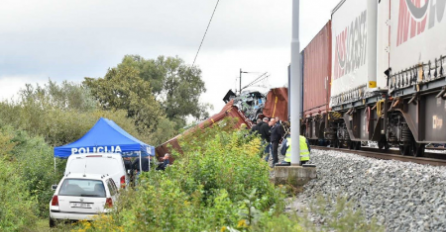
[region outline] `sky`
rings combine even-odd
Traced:
[[[50,79],[59,83],[66,80],[80,84],[85,77],[103,77],[108,68],[115,67],[126,54],[137,54],[147,59],[154,59],[160,55],[181,57],[188,65],[192,64],[217,0],[123,0],[3,0],[0,13],[0,100],[13,98],[26,83],[39,84],[43,85]],[[200,99],[203,103],[211,103],[215,108],[210,111],[211,115],[220,111],[224,105],[223,98],[227,91],[238,86],[237,78],[241,69],[250,73],[242,75],[242,87],[263,73],[268,72],[270,77],[258,89],[265,92],[270,88],[287,86],[288,76],[288,66],[291,60],[292,0],[220,0],[209,29],[195,64],[202,70],[202,78],[206,85],[207,92],[202,95]],[[335,0],[301,0],[300,19],[300,41],[302,50],[327,22],[331,16],[331,11],[339,1]]]

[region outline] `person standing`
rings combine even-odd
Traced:
[[[151,159],[151,156],[146,156],[148,157],[142,157],[141,161],[142,171],[144,172],[148,172],[149,170],[149,159]],[[135,159],[132,165],[133,169],[136,170],[138,175],[139,175],[141,171],[140,168],[140,159],[139,157]]]
[[[259,124],[263,121],[260,119],[256,119],[258,120],[253,123],[253,127],[251,129],[250,134],[252,134],[256,132],[259,133],[258,130],[259,132],[258,128]]]
[[[269,157],[270,138],[270,128],[268,125],[269,118],[265,117],[262,122],[259,123],[257,127],[257,130],[261,137],[262,141],[262,147],[265,147],[264,153],[267,153],[266,160],[266,162]]]
[[[133,180],[133,167],[132,162],[130,157],[125,157],[124,159],[124,163],[126,171],[127,175],[128,174],[131,181]]]
[[[280,120],[277,120],[275,124],[271,130],[271,143],[272,147],[273,165],[272,164],[273,168],[277,162],[278,164],[278,150],[279,144],[285,132],[282,125],[281,126]]]

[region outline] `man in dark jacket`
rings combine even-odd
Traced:
[[[263,117],[263,122],[259,123],[258,126],[258,132],[261,136],[262,140],[268,143],[270,142],[270,129],[268,125],[268,122],[269,120],[266,116],[264,119]]]
[[[133,178],[133,167],[132,162],[130,157],[124,157],[126,158],[122,158],[124,159],[124,163],[126,171],[129,175],[131,181]]]
[[[253,127],[251,129],[250,134],[252,134],[256,132],[259,133],[258,131],[258,127],[261,122],[262,122],[261,119],[257,119],[257,121],[253,123]]]
[[[285,132],[283,127],[280,122],[280,120],[276,119],[276,124],[272,127],[271,132],[271,139],[272,149],[273,163],[273,167],[279,161],[278,158],[278,146],[280,142],[283,137]]]
[[[149,159],[151,159],[151,157],[149,156],[145,157],[142,157],[141,161],[142,171],[144,172],[148,172],[149,170]],[[141,171],[140,168],[139,157],[135,159],[132,165],[134,170],[136,170],[138,175],[139,175]]]
[[[270,144],[270,128],[268,124],[269,120],[266,116],[263,120],[258,123],[257,130],[257,134],[258,132],[261,136],[262,142],[262,147],[265,147],[264,153],[266,153],[267,154],[265,158],[266,161],[268,161],[269,157],[269,153],[271,145]]]

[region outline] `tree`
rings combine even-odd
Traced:
[[[162,125],[167,125],[176,126],[168,121],[166,121],[163,109],[157,101],[152,93],[151,87],[149,82],[144,80],[139,77],[139,72],[136,68],[129,66],[125,66],[120,68],[113,68],[108,71],[104,78],[95,79],[86,77],[83,84],[90,89],[92,94],[98,101],[103,110],[125,110],[127,113],[127,117],[134,119],[139,133],[144,134],[150,132],[156,134],[160,134],[158,127],[161,121]],[[153,138],[153,142],[159,143],[169,135],[168,139],[176,133],[169,131],[159,138]]]
[[[204,83],[201,78],[201,69],[185,65],[183,60],[177,57],[168,57],[160,56],[154,60],[147,60],[138,55],[128,55],[123,58],[122,63],[118,64],[117,70],[133,67],[139,71],[139,77],[144,80],[150,83],[153,95],[157,98],[166,113],[167,118],[177,123],[177,129],[186,125],[186,117],[191,116],[199,120],[209,117],[207,109],[211,107],[209,104],[200,104],[199,99],[200,95],[206,91]]]
[[[27,84],[25,89],[19,92],[20,101],[6,101],[0,102],[0,126],[9,125],[27,132],[32,136],[42,136],[49,145],[54,146],[60,146],[77,140],[90,130],[100,117],[104,117],[112,120],[126,131],[142,141],[152,144],[157,141],[148,130],[138,130],[135,124],[135,120],[127,116],[128,112],[122,109],[118,110],[106,110],[100,109],[98,104],[88,87],[66,82],[64,82],[60,85],[54,82],[50,81],[43,86]]]
[[[19,90],[19,95],[21,98],[22,103],[33,101],[37,103],[44,104],[62,109],[74,109],[82,111],[88,111],[97,109],[97,104],[92,95],[89,89],[82,86],[81,85],[66,81],[63,81],[61,85],[59,85],[55,82],[50,80],[43,87],[37,84],[35,88],[32,84],[25,84],[25,89]]]

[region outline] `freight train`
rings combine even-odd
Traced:
[[[426,143],[446,143],[446,124],[443,128],[443,122],[446,118],[446,76],[444,66],[446,62],[446,1],[412,0],[342,0],[334,9],[328,22],[301,53],[303,72],[303,105],[301,123],[301,132],[313,142],[320,141],[328,141],[333,147],[347,147],[351,149],[359,149],[363,141],[377,141],[379,149],[387,150],[391,147],[398,147],[402,155],[423,156]]]

